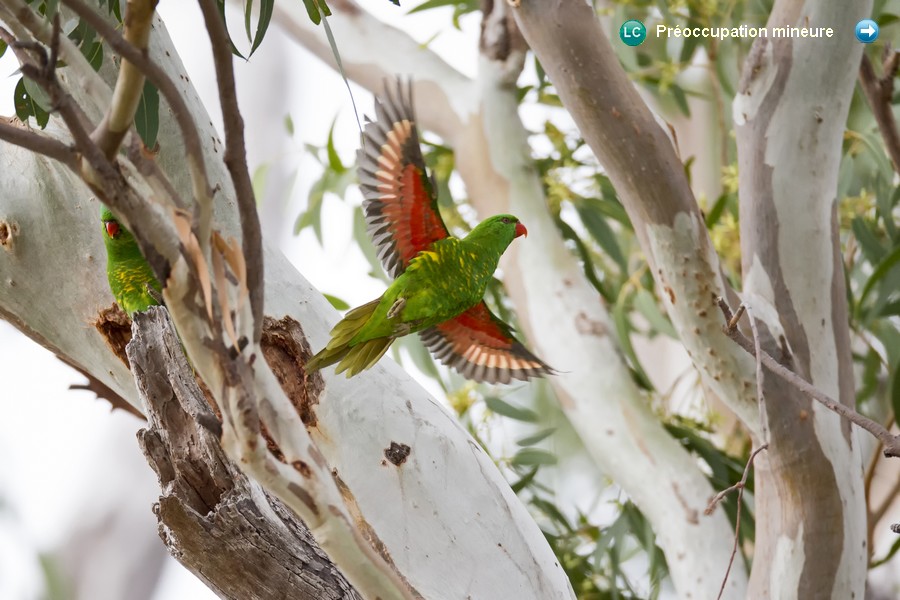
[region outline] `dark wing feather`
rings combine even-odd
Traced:
[[[368,232],[376,247],[380,259],[386,271],[395,278],[404,271],[413,257],[436,241],[448,237],[449,233],[439,213],[436,192],[428,176],[420,147],[412,101],[411,83],[406,85],[398,81],[394,91],[388,85],[382,98],[376,98],[376,121],[367,123],[362,138],[362,147],[358,152],[358,171],[361,190],[365,199],[363,206]]]
[[[450,320],[420,332],[422,341],[438,360],[455,369],[467,378],[480,382],[495,383],[509,383],[512,379],[527,380],[532,377],[554,374],[554,370],[534,355],[512,335],[512,329],[489,310],[483,301],[472,308]]]

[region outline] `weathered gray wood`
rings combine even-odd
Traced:
[[[138,438],[145,455],[159,478],[162,493],[154,511],[159,521],[159,534],[171,554],[222,598],[249,599],[290,598],[317,600],[361,598],[314,541],[307,527],[276,499],[268,496],[227,458],[213,430],[219,425],[186,361],[165,308],[154,308],[135,317],[132,341],[128,344],[127,353],[148,420],[148,427],[139,431]]]

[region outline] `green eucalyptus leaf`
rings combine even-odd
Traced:
[[[673,84],[670,89],[674,100],[685,117],[690,117],[691,115],[687,97],[683,88],[677,84]]]
[[[893,209],[900,198],[900,186],[891,191],[889,184],[885,183],[879,186],[876,196],[876,203],[886,231],[891,238],[895,240],[898,238],[898,229],[893,214]]]
[[[335,309],[342,311],[350,308],[350,305],[345,301],[333,295],[323,293],[323,295]]]
[[[23,78],[24,87],[32,102],[45,111],[49,111],[52,104],[50,98],[42,88],[35,82],[27,77]]]
[[[900,549],[900,537],[898,537],[891,546],[885,556],[875,560],[868,566],[870,570],[880,566],[890,561],[897,553]]]
[[[159,128],[159,94],[157,88],[149,81],[145,81],[141,97],[135,115],[135,126],[142,140],[145,147],[152,150],[156,147]]]
[[[274,8],[274,0],[261,0],[260,5],[260,9],[255,36],[253,38],[251,48],[248,56],[252,56],[263,40],[270,24]],[[249,37],[249,26],[248,28],[248,39]]]
[[[862,217],[854,217],[850,225],[857,242],[859,242],[859,246],[867,260],[872,263],[877,263],[883,258],[887,251],[878,239],[871,227]]]
[[[22,77],[17,84],[14,91],[14,107],[16,114],[20,121],[27,122],[30,117],[34,117],[36,123],[41,129],[45,128],[49,120],[49,114],[42,108],[34,100],[27,90],[25,82],[26,78]]]
[[[579,254],[583,262],[583,268],[585,276],[588,280],[607,302],[613,302],[614,296],[607,287],[597,276],[591,251],[579,237],[572,227],[559,217],[554,219],[564,238],[569,240],[574,243]]]
[[[627,261],[620,247],[615,233],[598,210],[593,205],[590,201],[578,202],[574,205],[585,227],[598,244],[617,265],[622,273],[627,273]]]
[[[651,293],[644,289],[639,289],[634,298],[634,305],[638,310],[648,321],[652,329],[669,337],[676,340],[680,338],[668,318],[661,312],[655,299]]]
[[[870,294],[877,284],[886,278],[900,263],[900,244],[880,261],[870,277],[867,281],[863,289],[858,302],[858,307],[862,307]]]
[[[526,447],[518,451],[511,459],[511,464],[526,466],[548,466],[557,464],[558,460],[556,456],[545,450],[534,447]]]
[[[488,409],[495,413],[515,420],[529,422],[539,422],[539,415],[533,411],[529,409],[515,406],[497,397],[490,396],[485,398],[485,402]]]
[[[454,6],[459,4],[459,0],[428,0],[408,10],[407,14],[412,14],[446,6]]]
[[[252,14],[253,0],[245,0],[244,7],[244,22],[245,32],[248,42],[252,43],[253,37],[251,29],[252,25]]]
[[[81,50],[84,56],[87,61],[95,71],[99,71],[103,63],[103,45],[100,41],[92,43],[89,46],[85,45],[81,45]]]
[[[705,222],[707,229],[711,229],[719,220],[725,209],[730,195],[722,193],[717,199],[707,214],[705,220]]]
[[[535,466],[531,469],[523,476],[517,481],[511,484],[512,489],[517,495],[523,489],[528,486],[533,482],[535,477],[539,470],[540,466]]]
[[[251,185],[258,205],[262,203],[265,193],[271,166],[269,163],[264,163],[257,167],[252,176]]]
[[[631,341],[631,332],[633,328],[627,316],[626,310],[627,298],[627,294],[621,294],[613,308],[612,315],[619,345],[635,372],[639,383],[646,389],[653,389],[648,376],[643,369],[637,356]]]
[[[555,426],[550,428],[544,429],[534,434],[522,438],[516,441],[516,444],[520,446],[532,446],[546,439],[556,431]]]
[[[337,118],[335,118],[330,127],[327,140],[326,149],[328,160],[328,164],[330,169],[337,173],[343,173],[348,169],[343,164],[336,150],[334,143],[334,130]]]
[[[307,11],[308,15],[310,19],[315,25],[320,25],[322,17],[319,11],[317,0],[303,0],[304,5]]]
[[[229,42],[232,54],[242,59],[246,59],[234,43],[230,32],[228,29],[228,25],[225,13],[225,0],[217,0],[217,8],[229,38]],[[121,17],[118,18],[121,22]]]

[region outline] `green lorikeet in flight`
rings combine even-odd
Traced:
[[[358,169],[368,233],[372,238],[384,267],[395,280],[380,298],[352,310],[332,329],[330,342],[306,364],[308,372],[339,362],[337,370],[350,377],[376,364],[396,338],[416,332],[434,356],[466,377],[479,382],[502,383],[555,373],[512,336],[512,328],[493,314],[482,299],[502,254],[516,237],[528,234],[524,225],[513,215],[498,215],[484,220],[463,238],[452,238],[439,213],[435,188],[427,173],[419,143],[410,89],[398,84],[396,92],[386,91],[384,101],[376,101],[377,121],[367,123],[358,157]]]
[[[159,304],[161,286],[155,277],[150,266],[144,258],[133,235],[119,222],[109,209],[104,206],[101,212],[101,219],[103,226],[103,236],[107,254],[107,273],[109,285],[117,303],[131,318],[135,312],[143,311],[151,306]],[[150,288],[154,289],[156,294],[151,293]]]

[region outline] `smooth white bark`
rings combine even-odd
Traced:
[[[855,406],[845,286],[835,201],[844,130],[863,48],[852,36],[843,35],[827,40],[776,40],[755,44],[733,110],[737,130],[742,206],[742,245],[746,291],[757,306],[755,314],[777,338],[782,334],[792,350],[795,367],[819,389],[844,403]],[[789,405],[766,403],[773,429],[780,422],[797,422],[797,435],[803,435],[806,457],[787,445],[771,444],[768,456],[761,456],[762,489],[777,495],[783,520],[757,519],[757,564],[790,565],[794,577],[754,572],[751,590],[781,598],[810,592],[810,581],[832,581],[828,594],[833,598],[864,597],[867,552],[866,510],[862,457],[857,430],[817,403],[811,405],[813,428],[800,434],[803,419]],[[836,31],[851,31],[856,22],[871,15],[872,2],[802,2],[789,0],[776,2],[768,26],[834,27]],[[814,472],[817,481],[828,482],[828,490],[807,489],[801,496],[765,481],[770,477],[793,479],[791,468]],[[836,507],[827,513],[832,522],[807,516],[827,505]],[[793,522],[792,533],[778,528],[781,522]],[[825,548],[820,539],[828,539],[835,547]]]

